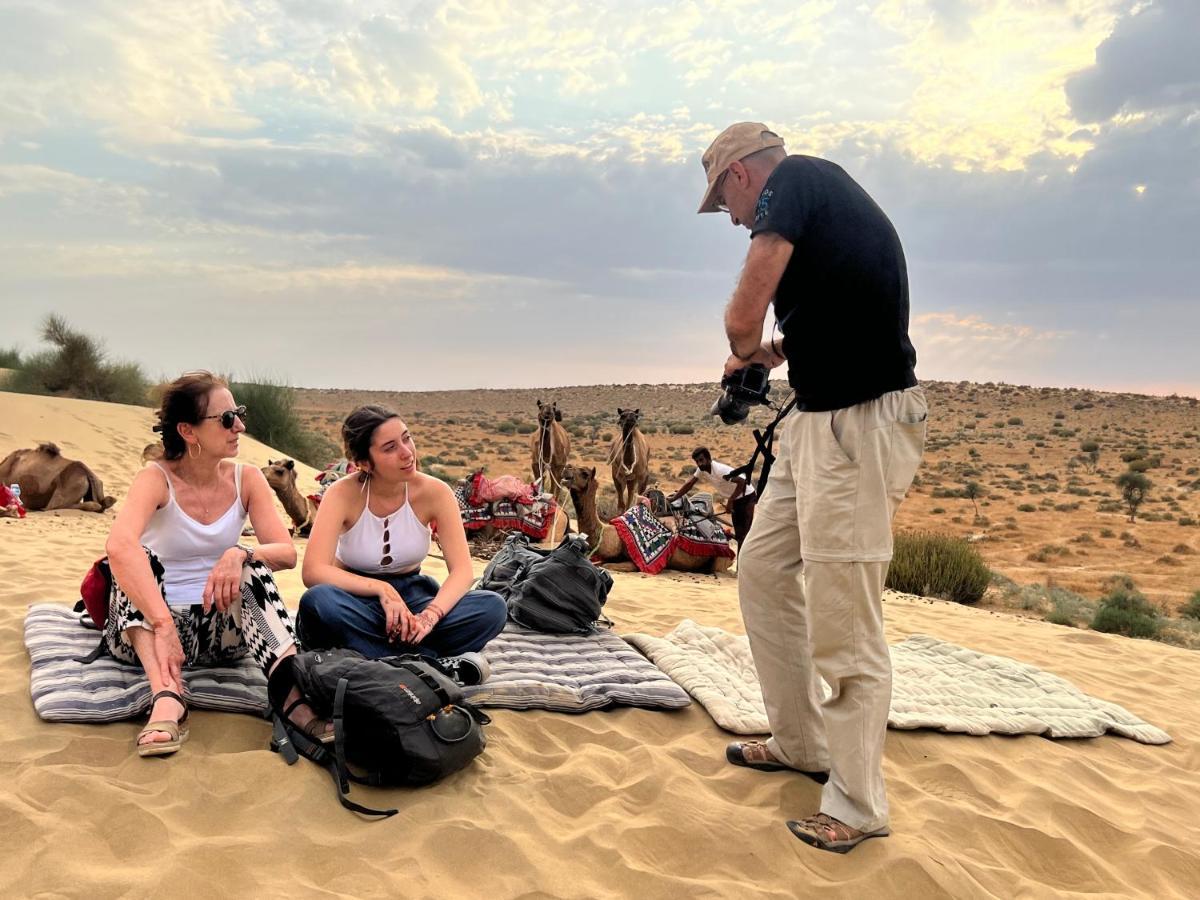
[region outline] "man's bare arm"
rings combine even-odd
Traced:
[[[756,237],[752,240],[738,285],[727,307],[725,315],[725,328],[732,354],[747,358],[757,353],[761,347],[763,326],[767,310],[774,298],[777,287],[793,251],[793,245],[778,235],[767,232]]]

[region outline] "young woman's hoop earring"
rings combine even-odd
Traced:
[[[198,443],[196,444],[188,444],[189,450],[188,449],[189,458],[196,458],[200,455]],[[194,455],[191,451],[195,448],[196,452]]]

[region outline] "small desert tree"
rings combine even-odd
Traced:
[[[964,486],[963,491],[963,496],[972,501],[974,509],[974,514],[975,520],[979,520],[979,512],[977,500],[981,496],[983,492],[980,484],[974,481],[967,481]]]
[[[1151,480],[1141,472],[1127,471],[1117,477],[1116,486],[1121,490],[1123,498],[1129,510],[1129,521],[1134,523],[1137,510],[1146,497],[1151,487]]]
[[[1100,447],[1099,443],[1093,440],[1083,440],[1080,446],[1085,462],[1086,467],[1089,472],[1094,472],[1100,456]]]

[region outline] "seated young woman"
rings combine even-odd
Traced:
[[[150,722],[135,739],[139,756],[165,755],[176,752],[189,735],[182,686],[181,667],[223,664],[250,654],[267,675],[271,705],[312,737],[324,742],[332,739],[332,729],[301,700],[292,675],[292,658],[297,651],[294,626],[273,582],[272,571],[295,567],[297,556],[291,538],[276,509],[272,492],[259,468],[234,462],[246,414],[222,379],[203,371],[184,374],[164,389],[155,430],[162,433],[163,459],[146,465],[135,478],[112,527],[106,547],[114,583],[105,638],[115,659],[144,667],[153,693]],[[258,547],[239,544],[247,516],[255,529]]]
[[[330,487],[322,499],[307,546],[301,575],[308,589],[300,599],[298,626],[302,642],[309,648],[347,647],[371,659],[413,652],[439,659],[464,684],[477,683],[487,677],[486,664],[478,652],[504,628],[507,608],[502,597],[493,591],[468,590],[474,577],[458,504],[448,485],[417,470],[417,454],[409,429],[394,411],[369,404],[353,410],[341,427],[346,456],[358,470]],[[430,548],[431,525],[435,527],[449,572],[443,585],[419,570]]]

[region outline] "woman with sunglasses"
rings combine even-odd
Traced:
[[[417,470],[417,454],[409,429],[394,411],[370,404],[356,409],[344,421],[342,433],[346,456],[358,470],[329,487],[322,500],[308,542],[301,574],[308,589],[299,602],[298,629],[306,648],[348,647],[371,659],[414,652],[440,660],[462,684],[476,684],[488,677],[487,665],[478,652],[505,627],[506,607],[503,597],[491,591],[468,591],[474,577],[458,503],[447,484]],[[442,585],[419,570],[430,548],[431,526],[435,528],[450,572]]]
[[[237,406],[225,380],[203,371],[186,373],[165,387],[155,428],[162,435],[163,457],[139,471],[115,520],[106,547],[113,583],[105,641],[115,659],[144,667],[153,693],[150,722],[135,739],[141,757],[173,754],[188,737],[187,709],[183,699],[182,667],[221,664],[251,654],[267,675],[269,698],[274,708],[317,740],[332,739],[330,724],[317,718],[301,699],[292,676],[292,658],[297,651],[293,625],[275,586],[271,571],[295,567],[297,551],[275,507],[274,496],[260,469],[234,462],[246,415],[245,407]],[[259,544],[254,548],[238,542],[248,516]]]

